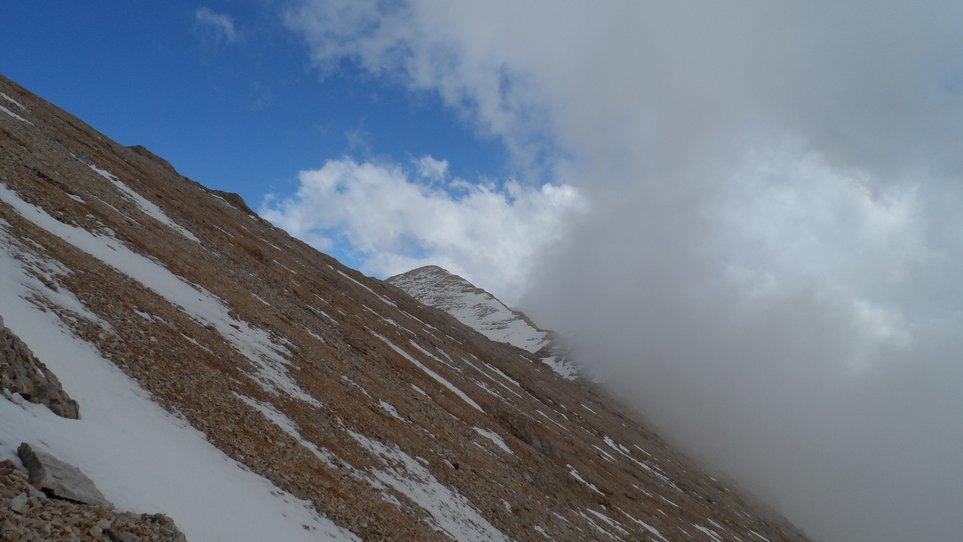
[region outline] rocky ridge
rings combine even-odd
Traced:
[[[589,382],[560,379],[531,349],[494,342],[441,311],[429,308],[392,286],[354,271],[262,220],[237,197],[195,184],[149,151],[122,146],[6,78],[0,77],[0,312],[7,325],[63,385],[83,415],[67,420],[15,393],[0,397],[0,455],[17,464],[16,442],[44,442],[44,450],[82,470],[120,511],[167,513],[189,539],[380,540],[806,540],[788,522],[751,504],[738,490],[706,474]],[[37,522],[50,524],[75,513],[60,500]]]
[[[387,278],[387,282],[399,288],[425,305],[439,309],[451,315],[464,324],[492,340],[512,345],[530,352],[564,378],[571,380],[579,377],[578,367],[554,332],[539,327],[523,312],[509,307],[492,294],[474,285],[467,280],[438,266],[427,265]]]

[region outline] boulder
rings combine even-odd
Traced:
[[[27,345],[3,325],[2,319],[0,319],[0,389],[19,394],[28,401],[45,405],[52,411],[61,417],[75,419],[79,419],[79,408],[77,403],[67,395],[58,379],[41,361],[37,359]]]
[[[34,449],[26,443],[22,443],[18,449],[18,455],[28,471],[29,482],[49,496],[76,502],[109,508],[113,507],[89,478],[84,475],[79,469],[61,461],[49,454]]]

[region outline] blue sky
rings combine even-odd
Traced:
[[[369,75],[347,62],[324,76],[312,68],[305,44],[281,23],[282,6],[272,2],[215,2],[202,4],[213,13],[230,16],[237,34],[233,41],[197,21],[197,3],[139,1],[135,2],[9,2],[4,7],[5,30],[0,36],[0,71],[123,144],[143,144],[170,161],[180,172],[208,186],[239,193],[256,208],[268,192],[284,198],[297,188],[296,172],[348,155],[357,159],[409,163],[413,158],[430,155],[448,160],[450,174],[465,179],[504,179],[508,174],[505,150],[498,140],[479,136],[470,122],[443,107],[438,97],[430,92],[412,92],[402,85]],[[328,250],[348,263],[359,267],[362,263],[346,243],[336,241]]]

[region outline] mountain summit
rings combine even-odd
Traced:
[[[443,310],[464,324],[494,341],[509,344],[537,355],[540,360],[566,379],[575,379],[578,374],[577,368],[559,344],[553,332],[539,328],[531,319],[522,312],[509,307],[492,294],[475,286],[467,280],[438,266],[428,265],[385,279],[389,283],[395,285],[425,305]]]
[[[739,492],[705,473],[589,382],[564,380],[538,360],[545,333],[518,315],[506,325],[523,349],[493,341],[384,282],[364,276],[291,236],[254,214],[238,196],[211,190],[179,174],[170,164],[142,147],[126,148],[6,78],[0,77],[0,312],[3,342],[0,362],[0,540],[181,540],[346,540],[806,540],[788,522],[748,503]]]
[[[510,308],[490,293],[475,286],[465,279],[437,266],[429,265],[387,278],[386,282],[395,285],[423,304],[443,310],[492,340],[509,344],[533,353],[545,347],[549,341],[549,332],[538,328],[525,314]]]

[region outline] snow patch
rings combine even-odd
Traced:
[[[172,229],[179,234],[189,240],[199,244],[199,239],[192,233],[172,220],[160,207],[142,196],[137,192],[121,181],[115,175],[92,164],[87,164],[92,170],[110,182],[121,192],[126,196],[144,213]]]
[[[0,105],[0,111],[17,120],[23,122],[32,126],[35,125],[30,121],[25,118],[2,105]]]
[[[594,492],[600,495],[604,496],[604,494],[593,484],[584,479],[571,465],[567,464],[569,470],[569,474],[577,480],[588,487]]]
[[[349,431],[354,440],[383,461],[384,468],[372,471],[374,478],[392,488],[405,496],[428,513],[430,517],[428,521],[431,526],[447,534],[456,540],[482,541],[486,540],[499,541],[509,540],[473,508],[467,498],[437,480],[426,467],[393,444],[385,444],[355,432]]]
[[[624,535],[630,535],[629,531],[626,530],[622,524],[615,520],[609,517],[603,513],[589,508],[585,509],[590,513],[597,518],[601,520],[620,533]]]
[[[353,278],[349,275],[337,269],[332,266],[328,266],[339,274],[359,286],[366,290],[378,298],[383,302],[393,307],[398,308],[396,304],[392,301],[384,297],[376,292],[366,285]]]
[[[0,98],[1,98],[17,106],[22,110],[27,111],[26,107],[22,105],[19,101],[4,93],[0,92]]]
[[[100,354],[94,346],[78,338],[53,313],[39,308],[27,300],[33,278],[11,252],[17,249],[7,238],[0,249],[0,312],[6,323],[58,377],[68,394],[80,404],[81,420],[68,420],[55,415],[42,405],[0,398],[0,457],[12,457],[19,442],[27,442],[81,469],[119,509],[145,513],[164,513],[171,516],[189,539],[254,541],[269,540],[359,540],[353,534],[321,516],[305,501],[297,498],[247,469],[210,444],[204,435],[151,400],[150,395]]]
[[[698,524],[693,524],[694,528],[704,534],[708,537],[714,542],[724,542],[721,536],[713,530]]]
[[[515,455],[511,449],[498,434],[490,430],[482,428],[476,426],[472,428],[480,435],[486,438],[498,447],[508,454]]]
[[[651,534],[656,537],[660,540],[664,542],[669,542],[659,531],[659,530],[645,522],[634,517],[629,514],[624,510],[617,507],[618,510],[632,521],[639,525]]]
[[[321,447],[302,436],[296,424],[284,414],[271,405],[240,394],[235,393],[236,397],[246,404],[254,409],[304,447],[311,451],[319,460],[332,470],[337,470],[340,459],[328,450]]]
[[[401,417],[397,411],[394,406],[387,402],[379,399],[379,406],[394,418],[404,423],[408,421]]]
[[[555,355],[541,358],[541,362],[550,367],[553,371],[566,380],[576,380],[579,375],[577,370],[570,362],[566,362],[565,359]]]
[[[466,394],[443,377],[426,366],[417,360],[405,351],[395,345],[389,340],[383,336],[373,331],[369,330],[370,333],[385,343],[391,348],[443,386],[467,403],[479,411],[484,413],[483,408]]]
[[[749,533],[759,539],[765,542],[771,542],[769,539],[764,536],[753,530],[749,530]]]
[[[287,350],[273,341],[269,333],[231,316],[231,310],[222,300],[210,292],[179,277],[155,261],[132,251],[116,238],[93,234],[85,229],[63,223],[48,214],[44,210],[21,199],[17,193],[0,183],[0,201],[8,204],[25,219],[145,286],[199,322],[214,327],[235,349],[250,360],[257,369],[255,378],[264,389],[272,393],[284,392],[313,405],[320,406],[319,402],[302,390],[286,372],[287,359],[281,354]]]
[[[423,396],[428,397],[428,394],[423,390],[414,384],[410,384],[410,385],[414,391],[415,391]]]

